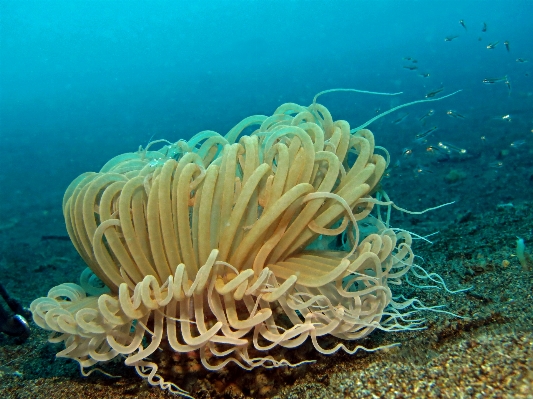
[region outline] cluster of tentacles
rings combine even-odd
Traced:
[[[294,348],[309,339],[317,350],[328,355],[340,349],[353,353],[343,343],[325,349],[319,338],[329,335],[348,341],[361,339],[377,328],[401,329],[388,283],[397,283],[412,265],[411,238],[407,232],[395,232],[371,213],[378,200],[374,196],[388,161],[376,152],[373,134],[365,129],[352,133],[347,121],[334,121],[326,107],[315,103],[307,108],[293,103],[281,105],[272,116],[252,116],[242,121],[224,136],[212,131],[204,131],[186,141],[165,144],[159,151],[141,150],[112,158],[98,173],[85,173],[75,179],[64,194],[63,209],[69,236],[91,271],[83,273],[81,285],[66,283],[50,289],[48,296],[35,300],[31,306],[35,323],[52,333],[50,340],[66,345],[58,356],[76,359],[83,368],[124,355],[126,365],[134,366],[152,384],[186,396],[186,392],[157,375],[157,365],[148,358],[166,341],[173,351],[184,353],[198,350],[203,366],[214,371],[233,361],[245,369],[291,364],[275,354],[276,347]],[[97,287],[98,278],[106,287]]]

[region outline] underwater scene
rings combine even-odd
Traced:
[[[0,139],[3,166],[0,176],[0,398],[26,399],[115,398],[277,399],[354,398],[533,398],[533,23],[533,1],[500,1],[342,0],[58,1],[0,1]]]

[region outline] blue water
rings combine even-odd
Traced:
[[[135,150],[152,139],[166,138],[174,142],[208,128],[224,134],[241,119],[252,114],[270,114],[283,102],[309,103],[318,91],[339,87],[388,92],[404,92],[398,96],[375,96],[351,93],[332,93],[320,98],[337,119],[347,119],[354,127],[395,105],[423,98],[430,91],[444,87],[443,95],[462,89],[461,93],[440,102],[413,106],[388,116],[369,126],[397,160],[405,147],[411,146],[415,135],[433,126],[439,126],[433,137],[472,151],[482,145],[480,137],[485,134],[487,142],[504,147],[520,139],[530,144],[533,125],[533,30],[531,1],[281,1],[168,1],[4,1],[0,2],[0,141],[4,166],[0,174],[1,189],[11,199],[2,203],[3,213],[20,217],[37,203],[44,212],[60,212],[60,201],[66,185],[81,172],[99,169],[112,155]],[[484,78],[497,78],[507,75],[512,90],[503,82],[485,86]],[[445,112],[451,109],[463,115],[465,119],[450,118]],[[430,109],[436,110],[431,119],[419,120]],[[390,123],[408,112],[408,117],[398,125]],[[500,42],[493,50],[485,47],[496,40]],[[510,114],[512,124],[498,118]],[[60,231],[62,222],[54,219]],[[445,37],[458,35],[450,42]],[[466,30],[458,21],[465,20]],[[404,66],[418,66],[414,71]],[[511,45],[507,52],[504,40]],[[530,62],[517,62],[518,57]]]

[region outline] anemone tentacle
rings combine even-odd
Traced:
[[[225,137],[211,130],[199,133],[187,142],[168,143],[155,152],[144,149],[114,157],[97,173],[87,173],[74,180],[64,195],[63,211],[71,241],[94,274],[109,288],[109,292],[97,291],[93,297],[82,286],[65,283],[51,289],[47,297],[37,299],[30,305],[36,325],[53,332],[53,342],[63,342],[66,348],[57,355],[77,360],[83,368],[123,355],[127,366],[132,366],[152,384],[184,396],[188,393],[157,375],[158,366],[148,359],[165,341],[174,352],[198,351],[202,364],[209,369],[219,369],[231,361],[246,369],[292,365],[276,353],[276,347],[294,348],[309,340],[320,353],[328,354],[341,350],[352,353],[343,343],[327,349],[320,344],[320,338],[329,335],[349,341],[363,338],[376,329],[408,329],[395,322],[400,317],[389,309],[395,304],[387,282],[398,282],[414,263],[409,233],[393,230],[379,219],[369,217],[375,204],[392,206],[374,197],[388,161],[375,152],[374,134],[365,129],[351,133],[348,121],[334,121],[326,107],[314,102],[310,107],[284,103],[271,117],[254,116],[241,121]]]

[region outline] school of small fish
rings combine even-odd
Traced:
[[[438,157],[439,161],[448,160],[452,155],[461,156],[468,153],[467,149],[461,147],[447,142],[439,142],[436,144],[429,144],[428,140],[432,138],[434,133],[439,127],[433,126],[415,134],[413,141],[414,146],[402,149],[402,158],[406,159],[411,158],[420,151],[416,146],[423,145],[425,154],[433,155]],[[507,88],[508,96],[511,96],[511,82],[508,75],[500,77],[488,77],[482,80],[484,85],[505,84]],[[403,68],[412,71],[419,71],[418,60],[410,56],[407,56],[402,59],[409,62],[408,66],[403,64]],[[446,110],[446,114],[452,118],[463,120],[468,118],[454,109]],[[429,168],[418,163],[414,171],[416,175],[433,173]],[[428,99],[433,98],[445,90],[444,85],[426,93],[425,98]],[[435,110],[431,108],[428,112],[417,119],[424,126],[427,119],[435,114]],[[512,120],[510,113],[490,118],[497,121],[511,122]],[[526,140],[520,139],[510,143],[510,148],[516,149],[526,144]],[[500,160],[496,160],[488,163],[488,167],[494,169],[501,168],[504,163]],[[405,113],[392,122],[394,124],[402,124],[407,118],[410,113]],[[489,43],[485,47],[489,50],[495,50],[500,42],[498,39]],[[391,171],[399,167],[401,162],[398,160],[392,165],[388,169],[386,176],[390,176]],[[451,42],[459,38],[460,34],[445,36],[444,42]],[[511,53],[511,46],[509,41],[505,40],[503,43],[507,53]],[[420,77],[427,78],[431,76],[431,72],[417,72]],[[485,34],[488,30],[488,24],[484,21],[480,31]],[[468,29],[465,21],[461,19],[459,23],[466,33]],[[527,63],[528,59],[518,57],[515,62],[522,63]],[[486,145],[486,136],[481,136],[482,145]],[[480,36],[477,41],[481,41],[484,39]]]

